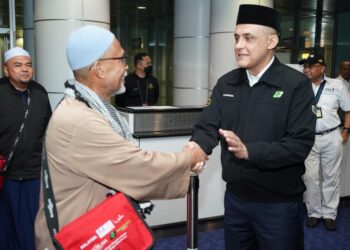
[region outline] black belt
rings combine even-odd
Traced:
[[[327,130],[326,130],[319,132],[314,133],[317,135],[322,135],[327,134],[333,131],[338,128],[338,126]]]

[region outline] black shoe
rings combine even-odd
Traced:
[[[326,228],[328,231],[332,231],[336,230],[336,221],[332,219],[326,219],[328,218],[324,219],[324,223]]]
[[[315,217],[309,217],[307,220],[307,226],[311,228],[312,228],[316,227],[319,222],[320,219]]]

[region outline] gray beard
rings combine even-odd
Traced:
[[[31,80],[26,80],[24,81],[19,81],[20,83],[24,85],[28,85],[30,81]]]
[[[125,93],[126,89],[123,83],[122,85],[115,93],[115,95],[119,95]]]

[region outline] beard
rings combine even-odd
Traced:
[[[127,71],[125,71],[123,76],[123,80],[121,80],[121,85],[119,89],[115,91],[114,91],[113,95],[119,95],[125,93],[126,89],[124,83],[125,85],[125,80],[124,80],[127,75]]]
[[[126,89],[123,83],[122,85],[115,93],[115,95],[119,95],[125,93]]]
[[[21,80],[20,78],[19,83],[20,83],[24,85],[30,84],[28,83],[32,80],[31,79],[27,79]]]

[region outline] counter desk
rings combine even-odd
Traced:
[[[148,107],[118,108],[120,112],[127,120],[132,133],[136,141],[141,148],[149,151],[172,152],[181,151],[183,147],[190,138],[192,129],[194,124],[201,114],[202,107],[190,107],[154,106]],[[204,219],[214,218],[224,214],[224,201],[225,183],[222,179],[221,175],[220,150],[220,144],[214,150],[207,163],[207,167],[199,177],[200,181],[198,207],[198,219]],[[159,226],[186,221],[187,215],[187,202],[186,197],[172,200],[153,200],[155,207],[151,215],[146,219],[150,226]],[[350,141],[344,147],[344,153],[341,168],[341,197],[349,197],[350,195],[350,159]]]

